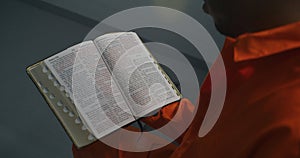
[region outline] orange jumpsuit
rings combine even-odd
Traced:
[[[73,145],[73,153],[75,158],[100,158],[128,157],[132,158],[149,157],[188,158],[192,157],[215,158],[242,158],[246,157],[263,158],[293,158],[300,157],[300,22],[294,23],[255,33],[244,34],[234,39],[228,37],[221,53],[225,64],[227,79],[227,91],[223,110],[217,122],[211,131],[203,138],[198,138],[198,132],[201,124],[206,112],[210,97],[210,77],[208,75],[201,89],[198,109],[195,117],[192,123],[183,135],[177,141],[181,144],[178,146],[171,144],[163,148],[148,152],[137,153],[121,151],[107,146],[100,142],[98,142],[81,149],[76,149]],[[155,128],[162,126],[170,120],[176,112],[181,113],[188,111],[193,111],[192,105],[187,99],[183,99],[180,103],[174,103],[162,109],[158,115],[146,118],[143,121]]]

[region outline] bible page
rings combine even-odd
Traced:
[[[176,92],[172,87],[161,71],[158,65],[135,32],[121,32],[119,33],[112,33],[101,36],[95,39],[94,42],[102,57],[106,63],[121,91],[125,97],[135,117],[142,117],[168,104],[180,99]]]
[[[65,87],[65,90],[69,95],[74,103],[81,118],[91,132],[98,139],[135,120],[123,97],[101,57],[97,49],[92,41],[87,41],[71,47],[64,51],[44,60],[45,63],[61,85]]]

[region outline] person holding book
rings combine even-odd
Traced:
[[[300,157],[300,83],[300,5],[300,1],[292,0],[281,1],[277,0],[246,0],[242,1],[230,0],[225,1],[217,0],[206,0],[203,7],[204,11],[212,16],[219,31],[227,37],[221,55],[224,61],[227,77],[227,92],[223,110],[219,119],[211,131],[205,137],[199,138],[198,132],[204,118],[210,98],[211,86],[209,74],[201,88],[199,106],[196,116],[186,132],[177,140],[178,146],[171,144],[163,148],[143,153],[127,152],[112,148],[100,142],[95,143],[81,149],[76,149],[73,145],[73,153],[75,158],[116,157],[162,157],[177,158],[194,157],[215,158],[224,157],[241,158],[248,157],[265,158],[284,157],[293,158]],[[191,104],[186,98],[180,101],[169,105],[162,109],[157,115],[142,119],[147,124],[155,128],[162,126],[172,119],[175,113],[183,113],[193,109]]]

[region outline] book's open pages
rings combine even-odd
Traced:
[[[180,95],[178,91],[169,79],[164,73],[136,34],[132,32],[122,32],[118,33],[113,33],[104,35],[97,38],[93,41],[86,41],[69,48],[43,61],[60,84],[65,87],[65,90],[73,101],[82,120],[91,132],[98,139],[137,119],[166,105],[180,99]]]

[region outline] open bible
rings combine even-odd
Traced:
[[[65,129],[74,143],[78,147],[82,147],[113,132],[114,131],[138,119],[147,115],[164,106],[180,99],[181,95],[175,86],[139,38],[135,32],[118,32],[103,35],[98,37],[92,41],[85,41],[69,48],[63,51],[37,63],[27,68],[27,72],[30,76]]]

